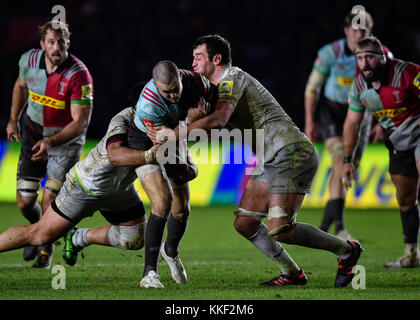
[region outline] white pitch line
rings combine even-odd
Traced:
[[[238,265],[251,264],[251,262],[235,261],[214,261],[210,262],[206,261],[194,261],[187,263],[183,264],[188,266],[207,265]],[[76,264],[76,266],[91,267],[119,267],[140,266],[144,266],[144,263],[135,264],[133,263],[98,263],[94,264],[90,263],[85,263],[84,264],[82,260],[81,264]],[[32,264],[22,264],[18,263],[16,264],[0,264],[0,268],[23,268],[30,267]],[[67,266],[64,264],[56,263],[52,263],[52,266],[56,265],[60,265]],[[161,265],[166,265],[162,261]]]

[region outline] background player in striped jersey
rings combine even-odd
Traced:
[[[68,172],[64,183],[58,195],[47,209],[39,221],[30,225],[14,226],[0,234],[0,252],[16,249],[26,245],[43,245],[56,240],[71,229],[83,219],[99,211],[109,223],[102,227],[77,229],[77,234],[72,229],[66,236],[65,252],[63,257],[68,265],[75,265],[78,251],[91,244],[110,246],[127,250],[138,250],[143,247],[146,218],[143,204],[134,186],[134,182],[137,177],[135,168],[147,162],[154,162],[157,145],[146,152],[132,149],[127,147],[127,139],[130,123],[133,119],[135,112],[134,108],[125,108],[111,120],[105,135],[83,160],[76,163]]]
[[[357,262],[362,250],[360,244],[354,241],[346,241],[322,231],[311,225],[295,221],[306,194],[310,189],[318,164],[318,160],[315,148],[305,135],[300,131],[276,100],[261,83],[240,68],[231,66],[231,53],[230,42],[218,35],[209,35],[198,38],[193,47],[193,64],[194,71],[201,73],[218,86],[219,97],[214,112],[186,126],[189,133],[196,128],[209,129],[228,126],[240,129],[259,129],[263,131],[263,138],[252,145],[255,154],[256,143],[264,146],[264,155],[256,153],[262,165],[256,167],[247,183],[239,204],[234,223],[235,229],[269,258],[277,262],[281,270],[280,276],[260,284],[266,286],[306,285],[307,279],[304,272],[287,253],[280,242],[331,251],[339,257],[339,264],[335,284],[336,288],[348,286],[353,276],[351,269]],[[159,141],[168,129],[162,128],[146,128],[153,140]],[[175,137],[179,136],[179,128],[174,129]],[[262,222],[267,216],[268,226]]]
[[[358,139],[360,124],[363,118],[363,114],[368,110],[372,112],[385,132],[385,144],[389,150],[389,171],[392,181],[396,188],[397,200],[399,205],[404,239],[404,253],[402,257],[385,264],[385,267],[397,268],[414,267],[420,267],[420,256],[418,247],[419,221],[419,211],[417,198],[419,183],[420,161],[420,66],[410,62],[394,59],[388,59],[384,52],[380,41],[374,37],[365,37],[358,42],[356,53],[357,62],[361,72],[356,77],[349,91],[349,108],[345,122],[343,134],[344,148],[344,164],[342,176],[346,186],[350,188],[354,175],[354,168],[351,162]]]
[[[37,222],[56,196],[65,179],[65,174],[79,160],[85,141],[85,135],[91,118],[93,95],[93,84],[91,76],[85,64],[73,55],[68,52],[70,44],[70,34],[68,26],[59,21],[51,21],[39,28],[41,38],[40,43],[42,49],[33,49],[23,54],[19,62],[19,75],[14,86],[10,117],[7,127],[7,136],[9,141],[15,140],[22,142],[17,174],[17,204],[20,211],[31,224]],[[49,268],[53,248],[52,244],[38,248],[24,248],[24,260],[32,260],[38,252],[38,257],[32,267]],[[44,185],[41,207],[37,202],[41,181],[47,173],[48,179]],[[23,113],[23,132],[21,140],[19,126],[19,119]]]
[[[329,199],[325,208],[320,230],[327,231],[334,222],[335,225],[335,234],[345,239],[352,239],[346,230],[344,223],[344,215],[346,191],[341,182],[341,174],[343,158],[342,130],[348,106],[347,101],[348,91],[356,73],[357,67],[354,52],[358,41],[365,35],[369,35],[374,24],[370,13],[363,12],[349,13],[344,20],[344,29],[345,37],[323,46],[319,51],[311,73],[308,79],[305,91],[305,133],[312,141],[316,141],[317,135],[321,134],[332,161],[332,170],[329,185]],[[362,136],[360,140],[354,161],[357,168],[364,149],[369,140],[372,115],[366,113],[361,132]],[[379,126],[374,126],[374,141],[381,139],[382,133]],[[354,19],[365,22],[365,29],[362,25],[356,29],[351,25]],[[320,100],[321,90],[324,85],[324,100],[316,110]],[[318,131],[315,118],[318,114],[320,125]],[[393,55],[388,51],[390,57]]]
[[[146,228],[144,277],[140,283],[142,287],[162,288],[157,271],[159,252],[170,267],[173,279],[178,283],[183,283],[187,282],[187,276],[179,255],[178,246],[186,230],[190,213],[189,198],[189,181],[195,178],[197,174],[197,169],[188,152],[186,140],[177,144],[177,158],[173,162],[161,164],[145,164],[137,169],[139,179],[151,203],[151,211]],[[197,73],[185,70],[179,70],[173,62],[165,60],[156,64],[153,70],[153,78],[145,85],[138,98],[134,123],[128,139],[128,146],[141,150],[148,150],[153,144],[145,132],[147,126],[166,126],[173,128],[179,124],[181,119],[186,119],[186,122],[192,121],[208,112],[210,107],[217,99],[217,88],[204,77]],[[167,229],[166,241],[162,243],[165,225]]]

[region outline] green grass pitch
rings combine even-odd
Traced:
[[[91,246],[84,249],[84,258],[79,257],[75,267],[66,266],[62,258],[62,246],[56,246],[52,266],[59,264],[64,265],[65,275],[65,289],[53,289],[52,284],[55,275],[51,270],[39,270],[31,268],[32,262],[23,262],[21,249],[0,254],[0,300],[28,299],[59,300],[97,299],[118,300],[321,300],[420,300],[420,269],[387,270],[383,268],[384,262],[399,257],[403,250],[403,244],[400,219],[398,211],[374,210],[347,210],[345,221],[350,232],[360,240],[365,250],[360,259],[358,264],[365,269],[365,289],[354,289],[351,284],[346,289],[334,289],[334,282],[337,265],[337,258],[329,252],[288,245],[284,247],[308,276],[308,285],[301,287],[273,288],[262,287],[258,284],[279,275],[279,270],[275,263],[268,259],[233,230],[234,207],[218,207],[193,207],[188,229],[180,248],[181,256],[188,274],[188,284],[178,285],[171,278],[168,266],[160,259],[159,270],[165,289],[143,289],[138,286],[143,271],[144,251],[125,251],[109,247]],[[15,204],[0,204],[0,233],[13,225],[26,223]],[[297,220],[319,226],[322,214],[322,210],[302,209]],[[97,213],[91,218],[85,219],[79,226],[92,227],[104,224],[105,220]]]

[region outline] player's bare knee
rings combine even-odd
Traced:
[[[409,210],[411,208],[415,206],[417,199],[417,197],[412,195],[413,194],[397,194],[397,199],[400,209],[403,211]]]
[[[250,216],[236,216],[235,220],[234,221],[234,227],[237,232],[243,236],[247,238],[253,235],[257,231],[259,226],[261,223],[260,221]]]
[[[417,188],[411,187],[413,186],[404,185],[402,186],[401,183],[397,184],[396,183],[397,189],[396,196],[398,204],[399,204],[400,208],[411,208],[416,204],[418,192],[417,193]]]
[[[169,193],[165,192],[160,195],[156,196],[151,199],[151,204],[152,212],[157,215],[159,216],[166,217],[169,213],[171,209],[173,201],[173,198],[172,193]]]
[[[276,206],[269,209],[268,217],[269,223],[269,230],[268,235],[277,241],[285,243],[290,243],[293,237],[295,225],[296,225],[296,219],[297,213],[292,209],[284,207]],[[272,219],[276,219],[274,225],[270,222]]]
[[[173,211],[171,213],[174,219],[178,220],[182,220],[189,219],[190,213],[190,207],[188,206],[179,210]]]
[[[26,197],[19,197],[17,202],[17,206],[20,211],[20,212],[25,213],[32,210],[36,203],[37,199],[36,197],[32,198]]]
[[[342,162],[342,159],[344,155],[344,148],[342,140],[337,138],[338,139],[333,139],[326,144],[326,147],[333,161],[333,163],[336,162]]]
[[[145,228],[146,222],[142,222],[132,226],[112,225],[108,232],[108,239],[110,244],[114,247],[126,250],[139,250],[144,247],[145,232]]]

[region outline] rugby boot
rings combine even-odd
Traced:
[[[302,268],[296,276],[288,275],[282,273],[277,277],[271,280],[262,283],[259,285],[266,286],[278,286],[299,285],[305,285],[307,282],[307,278],[303,270]]]
[[[77,227],[73,227],[64,237],[64,248],[63,259],[65,260],[66,264],[70,266],[74,266],[76,263],[79,250],[80,251],[84,248],[80,247],[79,247],[73,244],[72,239],[73,235],[77,232]]]
[[[23,259],[26,261],[30,261],[34,259],[37,255],[38,251],[38,247],[36,246],[27,246],[23,248]]]
[[[165,242],[161,244],[160,253],[161,255],[170,267],[171,275],[175,282],[179,284],[183,284],[187,282],[187,275],[185,269],[179,256],[179,255],[173,258],[167,255],[165,251],[164,246]]]
[[[420,257],[419,250],[416,248],[406,248],[403,256],[399,258],[394,261],[389,262],[384,265],[385,268],[416,268],[420,267]]]
[[[140,287],[147,288],[164,288],[163,284],[161,283],[159,279],[160,277],[154,270],[150,270],[146,276],[142,278],[142,279],[139,284]]]
[[[32,268],[40,268],[49,269],[52,258],[52,254],[44,250],[39,250],[37,258],[32,266]]]
[[[363,249],[359,243],[355,241],[350,241],[346,241],[351,245],[352,251],[349,257],[345,259],[341,258],[338,258],[338,268],[336,277],[335,282],[335,287],[337,288],[342,287],[346,287],[352,280],[354,276],[353,268],[357,263]]]

